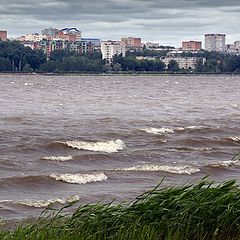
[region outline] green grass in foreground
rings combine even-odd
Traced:
[[[135,239],[142,240],[150,239],[165,240],[201,240],[199,239],[229,240],[240,239],[240,190],[233,179],[217,186],[203,179],[199,184],[191,186],[185,186],[162,189],[158,186],[154,189],[141,195],[134,201],[129,204],[123,204],[115,205],[111,203],[80,206],[73,215],[65,215],[63,209],[53,215],[51,219],[41,218],[37,224],[30,226],[22,226],[11,232],[0,232],[0,240],[15,240],[22,239],[57,240],[89,240],[116,239],[127,240]]]

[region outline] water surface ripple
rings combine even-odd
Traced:
[[[156,185],[159,180],[166,176],[163,186],[169,186],[197,181],[207,175],[217,181],[233,178],[240,182],[240,160],[232,157],[240,151],[240,94],[240,77],[224,75],[216,76],[70,76],[11,75],[0,75],[0,219],[20,219],[39,214],[42,209],[50,204],[63,204],[79,199],[83,202],[109,201],[113,199],[120,201],[131,199],[146,190]]]

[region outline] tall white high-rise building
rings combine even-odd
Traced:
[[[225,45],[226,39],[226,35],[224,34],[205,34],[205,50],[211,51],[215,51],[222,52],[226,50],[226,43]]]
[[[107,62],[110,63],[112,62],[113,56],[117,54],[118,55],[122,54],[123,57],[125,57],[126,50],[125,45],[126,44],[123,44],[119,41],[104,41],[100,43],[102,44],[101,45],[102,59],[106,59]]]

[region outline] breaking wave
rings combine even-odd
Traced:
[[[235,166],[239,167],[238,166],[240,167],[240,161],[238,160],[231,160],[227,161],[222,161],[210,164],[211,167],[220,168],[226,168]]]
[[[195,167],[185,166],[170,166],[152,165],[144,165],[140,166],[132,167],[121,169],[123,171],[155,171],[166,172],[176,174],[187,174],[189,175],[200,172],[200,169]]]
[[[59,199],[41,200],[32,200],[28,199],[16,201],[7,200],[3,201],[0,202],[3,203],[10,203],[14,205],[21,205],[29,207],[41,208],[45,208],[53,204],[66,204],[74,202],[79,200],[81,198],[78,196],[69,196],[68,198],[64,199]]]
[[[117,150],[123,150],[125,146],[124,142],[123,141],[118,139],[119,140],[114,141],[100,142],[93,142],[75,141],[57,141],[57,143],[63,144],[69,147],[81,150],[86,150],[90,151],[99,152],[114,153],[119,151]]]
[[[60,162],[73,160],[73,157],[71,156],[57,156],[59,157],[55,156],[45,156],[47,157],[43,157],[42,160],[55,161],[59,161]]]
[[[189,127],[184,127],[168,128],[163,127],[161,128],[144,128],[139,130],[152,134],[160,134],[169,133],[171,134],[175,132],[179,132],[183,131],[197,129],[201,129],[205,127],[203,126],[187,126]]]
[[[94,182],[99,182],[107,180],[107,176],[103,173],[97,173],[93,174],[54,174],[50,175],[50,177],[58,181],[62,181],[67,183],[76,184],[84,184]]]
[[[231,137],[227,137],[226,139],[236,142],[240,142],[240,136],[234,136],[236,137],[233,136]]]
[[[174,133],[174,130],[169,128],[143,128],[145,129],[140,129],[143,131],[147,133],[154,134],[159,134],[170,133]]]

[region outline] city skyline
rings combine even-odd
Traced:
[[[181,46],[181,41],[188,40],[196,40],[203,41],[205,33],[222,33],[227,34],[227,44],[240,39],[240,34],[238,30],[240,3],[238,0],[231,0],[227,2],[221,0],[208,3],[206,0],[179,0],[169,1],[161,0],[157,1],[131,0],[130,1],[104,0],[100,3],[96,1],[58,0],[47,1],[43,0],[34,4],[28,0],[1,0],[0,14],[1,20],[1,24],[0,28],[8,30],[9,37],[16,37],[22,34],[28,34],[38,32],[47,27],[52,27],[61,28],[62,26],[71,27],[78,27],[82,32],[84,37],[95,37],[103,39],[118,39],[127,36],[141,37],[143,41],[154,41],[166,45]]]

